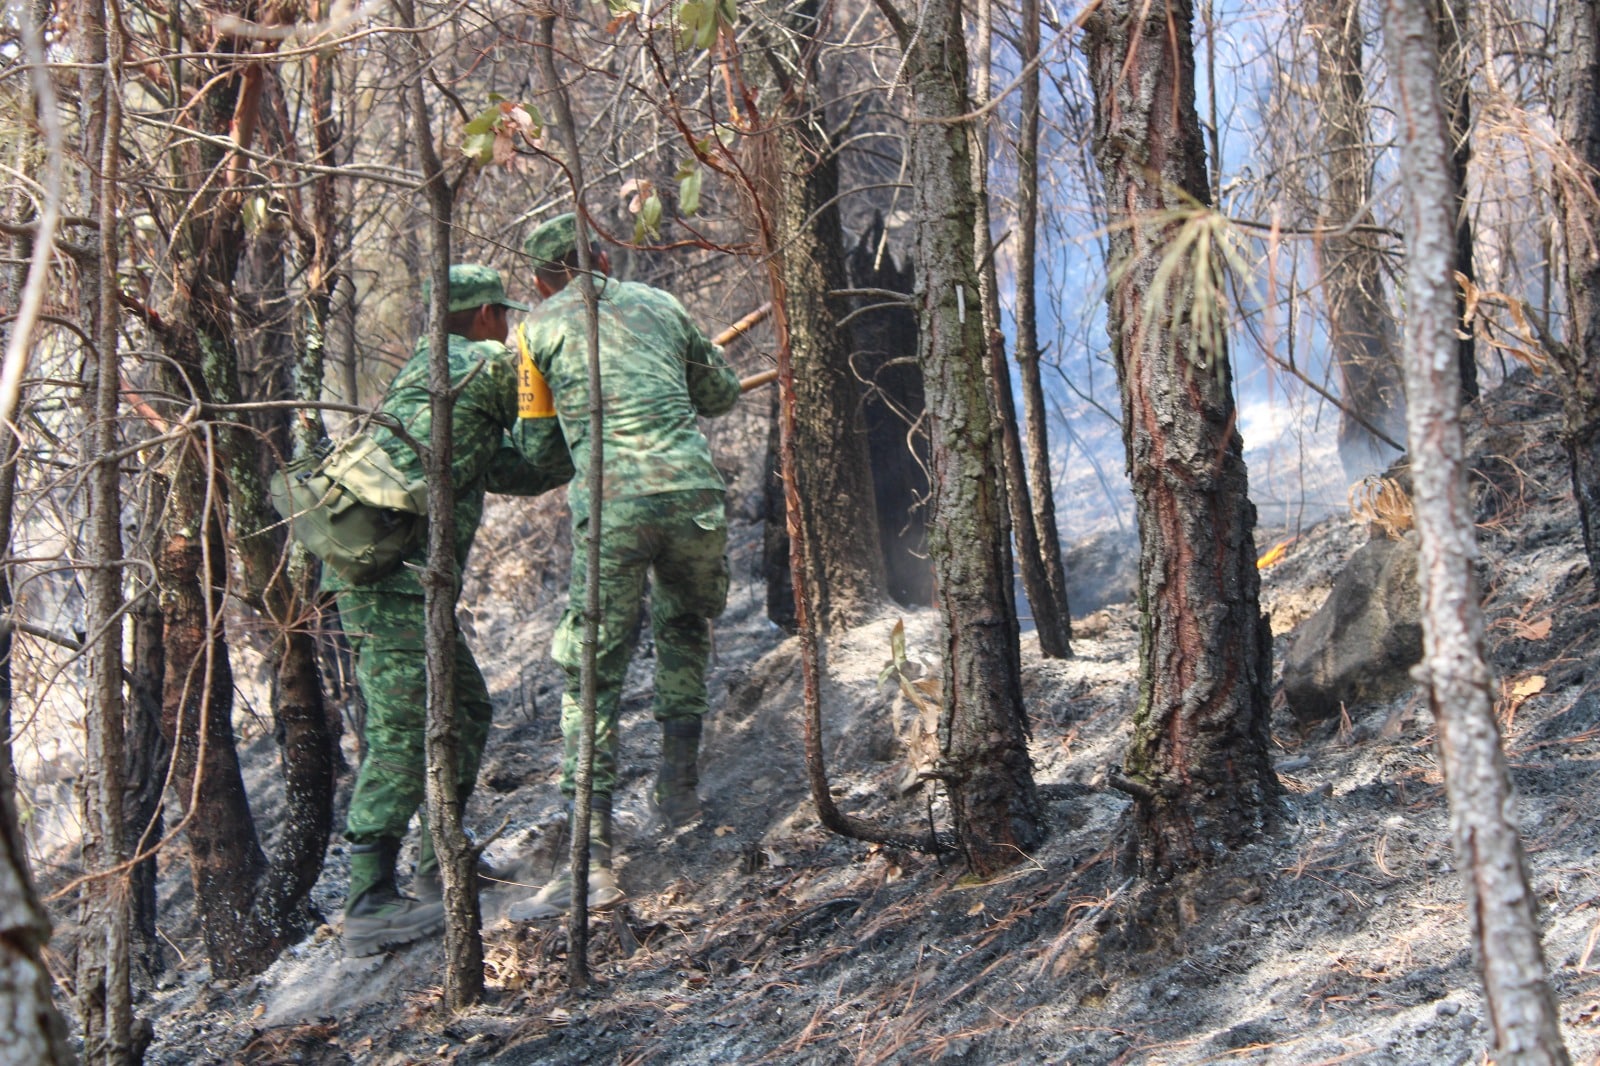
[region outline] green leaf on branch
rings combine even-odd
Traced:
[[[496,104],[484,110],[466,123],[463,128],[463,132],[468,135],[491,133],[500,116],[500,107]]]
[[[490,93],[490,105],[463,125],[462,152],[481,166],[491,163],[509,163],[514,156],[518,136],[534,143],[542,134],[542,116],[533,105],[512,102],[497,93]]]
[[[496,136],[493,131],[488,131],[469,134],[464,138],[461,147],[462,153],[481,166],[488,165],[494,158]]]
[[[645,231],[650,237],[657,238],[661,237],[661,197],[653,192],[645,198],[645,204],[638,212],[638,221],[645,227]]]
[[[691,158],[682,164],[674,177],[680,184],[679,213],[685,216],[692,216],[698,212],[700,201],[700,194],[704,171],[697,158]]]

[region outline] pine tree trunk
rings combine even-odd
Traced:
[[[1136,798],[1135,819],[1143,864],[1150,875],[1162,878],[1203,866],[1259,832],[1270,819],[1277,791],[1267,750],[1271,673],[1270,633],[1259,608],[1253,532],[1255,523],[1232,396],[1225,327],[1201,333],[1186,310],[1198,299],[1219,300],[1220,265],[1214,258],[1195,262],[1195,245],[1178,243],[1175,216],[1209,200],[1206,153],[1194,105],[1193,10],[1186,0],[1151,6],[1139,0],[1106,0],[1087,23],[1087,47],[1096,101],[1094,147],[1108,206],[1109,325],[1121,390],[1124,437],[1140,527],[1140,691],[1123,784]],[[1158,268],[1171,256],[1191,257],[1164,293],[1154,289]]]
[[[127,802],[124,817],[129,856],[148,850],[163,838],[162,806],[171,751],[160,730],[165,669],[162,611],[152,597],[144,597],[130,613],[132,626],[130,671],[127,681],[130,703],[128,707],[125,751]],[[131,951],[147,975],[163,970],[164,949],[158,933],[157,856],[153,854],[134,865],[130,873],[130,914],[133,942]],[[148,484],[166,497],[164,480],[153,476]]]
[[[1015,606],[1011,590],[1012,559],[1005,531],[1006,501],[999,477],[1002,462],[985,369],[983,327],[973,252],[975,216],[968,137],[957,117],[968,112],[966,43],[959,0],[928,0],[919,14],[919,32],[910,38],[906,66],[913,102],[910,169],[917,237],[919,349],[928,405],[932,492],[928,539],[945,633],[941,768],[950,793],[959,843],[972,870],[984,876],[1015,863],[1042,840],[1044,830],[1028,754]]]
[[[847,287],[838,201],[838,157],[826,131],[826,117],[815,101],[818,0],[804,0],[781,17],[789,30],[780,43],[774,69],[788,72],[771,91],[769,155],[764,166],[774,244],[770,270],[792,363],[795,397],[796,495],[802,509],[797,518],[806,532],[807,598],[820,634],[859,623],[885,600],[885,576],[859,382],[852,371],[849,336],[835,324],[843,315],[842,301],[827,294]]]
[[[1401,167],[1408,177],[1402,215],[1406,237],[1406,374],[1415,521],[1420,538],[1419,577],[1423,591],[1424,657],[1458,864],[1498,1061],[1522,1064],[1567,1063],[1555,1000],[1549,988],[1519,831],[1516,803],[1493,711],[1492,677],[1484,657],[1484,622],[1473,572],[1478,553],[1461,424],[1461,384],[1455,363],[1457,311],[1452,269],[1456,233],[1446,106],[1441,99],[1435,27],[1423,0],[1384,0],[1384,33],[1403,137]]]
[[[1472,157],[1471,126],[1471,96],[1468,27],[1469,10],[1466,0],[1430,0],[1436,25],[1439,54],[1438,71],[1450,139],[1449,172],[1451,176],[1455,242],[1454,269],[1470,281],[1475,281],[1474,252],[1474,231],[1467,198],[1468,169]],[[1457,354],[1461,398],[1464,405],[1476,402],[1479,392],[1473,323],[1465,320],[1466,295],[1459,286],[1455,294]]]
[[[228,642],[222,626],[222,590],[226,584],[226,549],[214,507],[219,490],[208,463],[196,461],[202,452],[198,446],[174,471],[156,570],[161,592],[166,663],[163,693],[162,732],[174,755],[173,785],[184,811],[196,905],[213,974],[223,979],[252,973],[261,948],[249,931],[248,917],[265,863],[246,796],[231,723],[234,689]],[[273,945],[268,963],[281,945]]]
[[[1566,250],[1564,280],[1571,325],[1566,344],[1557,354],[1565,385],[1563,436],[1592,580],[1600,587],[1600,181],[1600,4],[1593,0],[1569,0],[1558,5],[1554,35],[1557,88],[1554,110],[1559,133],[1574,162],[1565,179],[1554,182]]]
[[[1021,124],[1018,146],[1017,226],[1019,231],[1016,273],[1016,358],[1021,378],[1029,491],[1043,570],[1044,586],[1037,596],[1050,600],[1061,627],[1061,646],[1041,650],[1045,655],[1071,655],[1071,615],[1054,498],[1045,394],[1040,373],[1040,354],[1037,334],[1036,271],[1039,193],[1038,153],[1040,112],[1039,69],[1035,66],[1025,72],[1020,96]],[[1021,7],[1022,63],[1029,64],[1040,54],[1039,0],[1023,0]]]
[[[887,591],[892,600],[904,606],[930,606],[934,603],[932,566],[927,552],[928,446],[923,420],[926,409],[924,383],[915,356],[917,349],[917,321],[910,306],[887,302],[885,296],[858,296],[851,299],[849,331],[853,364],[866,387],[863,409],[872,461],[874,494]],[[859,238],[845,260],[852,288],[912,294],[915,275],[909,263],[901,268],[885,242],[881,215]]]
[[[1385,252],[1372,232],[1371,131],[1364,75],[1360,8],[1356,0],[1314,0],[1308,13],[1317,57],[1317,98],[1320,137],[1327,149],[1322,158],[1326,185],[1319,251],[1323,286],[1328,308],[1329,345],[1341,378],[1340,457],[1348,481],[1385,469],[1404,448],[1405,400],[1394,319],[1384,292]]]
[[[1042,655],[1057,659],[1071,655],[1067,635],[1069,624],[1059,615],[1057,602],[1047,580],[1040,534],[1036,527],[1001,323],[996,247],[992,243],[988,182],[988,127],[986,117],[969,123],[975,214],[974,260],[979,264],[977,273],[984,328],[986,362],[992,383],[996,421],[1001,443],[1010,533],[1015,538],[1016,564],[1031,610]],[[992,23],[990,0],[977,0],[975,51],[980,58],[976,66],[974,106],[982,108],[989,100]]]
[[[87,106],[83,158],[98,162],[98,168],[86,168],[84,203],[92,204],[99,220],[99,263],[82,277],[82,296],[98,351],[86,364],[86,395],[92,412],[85,442],[90,463],[88,555],[93,565],[87,578],[87,631],[94,634],[89,653],[90,688],[84,777],[83,860],[86,871],[116,870],[126,855],[123,834],[123,708],[121,486],[116,454],[118,441],[120,309],[117,302],[118,182],[121,158],[121,32],[119,23],[98,0],[84,0],[77,12],[79,39],[75,42],[80,98]],[[89,1063],[119,1066],[139,1060],[134,1046],[125,875],[114,873],[85,885],[77,976],[78,1013],[83,1035],[83,1056]]]

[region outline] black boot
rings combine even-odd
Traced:
[[[625,898],[625,893],[618,884],[612,866],[612,796],[594,794],[591,798],[590,827],[590,866],[588,880],[588,909],[592,911],[606,910]],[[571,909],[573,879],[569,868],[556,876],[531,897],[511,905],[506,915],[513,921],[525,921],[560,916]],[[573,809],[569,804],[568,812],[569,828],[572,824]]]
[[[375,843],[351,845],[351,873],[343,926],[343,938],[346,955],[352,957],[370,956],[438,932],[444,926],[444,910],[441,902],[423,903],[399,893],[395,883],[395,870],[400,840],[384,837]]]
[[[698,754],[702,732],[702,718],[696,716],[666,720],[661,723],[662,745],[658,774],[652,796],[654,806],[659,816],[668,828],[678,828],[701,817],[702,809],[697,793],[698,779]]]

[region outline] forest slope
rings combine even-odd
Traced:
[[[593,926],[594,991],[567,994],[560,923],[511,924],[497,917],[519,888],[485,894],[489,994],[484,1006],[452,1019],[437,1011],[442,952],[428,944],[378,960],[345,961],[333,928],[294,948],[262,977],[230,986],[212,981],[182,929],[167,930],[187,957],[138,1008],[155,1019],[154,1063],[864,1063],[930,1061],[958,1063],[1481,1063],[1487,1044],[1426,702],[1414,692],[1304,733],[1281,706],[1274,718],[1275,761],[1287,795],[1276,831],[1232,857],[1178,909],[1184,926],[1172,944],[1152,944],[1153,893],[1115,863],[1126,798],[1104,784],[1126,745],[1137,683],[1137,611],[1124,603],[1075,620],[1075,659],[1046,661],[1023,635],[1033,755],[1051,821],[1048,843],[999,880],[975,884],[935,858],[852,844],[820,830],[802,769],[798,648],[764,620],[758,526],[736,505],[733,602],[718,627],[713,712],[703,764],[704,821],[665,840],[651,829],[644,802],[655,745],[646,648],[629,677],[623,737],[625,774],[617,798],[625,905]],[[1595,608],[1556,432],[1560,407],[1548,380],[1522,376],[1488,396],[1471,426],[1492,662],[1507,694],[1500,706],[1566,1039],[1578,1063],[1600,1056],[1600,879],[1595,875],[1600,822],[1592,817],[1600,742],[1600,686],[1591,675]],[[472,612],[499,717],[470,817],[480,834],[506,824],[489,853],[535,885],[547,876],[563,843],[555,774],[559,677],[544,655],[557,604],[529,614],[492,590]],[[905,619],[910,656],[937,674],[934,614],[887,611],[830,646],[824,695],[825,743],[835,794],[845,811],[913,827],[944,813],[920,792],[902,794],[921,728],[913,708],[879,681],[895,620]],[[1366,532],[1342,516],[1305,531],[1263,581],[1278,633],[1313,610]],[[336,843],[314,899],[331,916],[343,896],[344,848]],[[262,779],[276,755],[264,741],[252,752]],[[181,886],[188,873],[172,862],[163,885]]]

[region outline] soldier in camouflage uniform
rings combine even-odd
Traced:
[[[437,860],[425,825],[414,887],[421,900],[401,895],[395,884],[396,855],[411,818],[424,799],[426,688],[424,592],[417,573],[426,563],[427,545],[421,542],[401,568],[371,584],[352,586],[326,571],[323,586],[336,594],[342,624],[357,657],[357,680],[367,703],[366,750],[348,810],[346,836],[351,843],[351,870],[343,933],[347,955],[369,955],[438,931],[444,925]],[[456,572],[462,573],[480,522],[486,491],[533,496],[565,483],[574,470],[555,418],[522,419],[517,363],[504,344],[509,335],[508,309],[527,311],[527,305],[508,300],[498,272],[480,265],[452,265],[449,274],[449,356],[452,387],[458,389],[452,424]],[[459,786],[465,798],[473,787],[490,726],[491,706],[485,683],[468,645],[457,631],[455,689],[460,740]],[[398,420],[412,439],[426,445],[431,432],[428,341],[425,336],[390,385],[380,410]],[[368,430],[405,476],[421,477],[421,460],[411,446],[377,422]]]
[[[652,799],[667,826],[684,825],[700,815],[697,764],[702,718],[707,709],[706,671],[711,642],[710,621],[723,611],[727,594],[725,487],[696,419],[730,411],[740,393],[739,379],[673,296],[647,285],[611,280],[605,255],[596,250],[603,427],[601,442],[590,440],[586,310],[578,285],[568,285],[577,272],[574,217],[568,213],[540,225],[524,244],[537,269],[537,288],[546,299],[517,331],[524,376],[546,384],[578,471],[569,488],[574,546],[568,605],[553,638],[552,657],[564,668],[562,792],[572,797],[582,712],[580,676],[584,628],[589,463],[603,461],[599,583],[602,617],[599,625],[589,907],[603,909],[624,897],[611,869],[611,799],[617,776],[618,719],[622,684],[634,645],[648,576],[656,655],[653,713],[662,730],[662,756]],[[509,911],[514,920],[554,916],[571,907],[571,876],[564,873]]]

